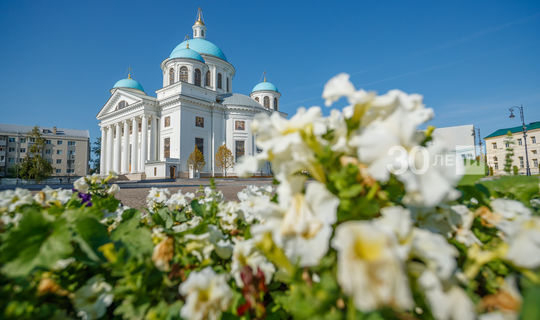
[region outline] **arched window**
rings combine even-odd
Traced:
[[[123,108],[127,107],[128,103],[125,101],[123,100],[119,102],[117,106],[116,110],[119,110]]]
[[[201,30],[201,36],[204,37],[204,30]]]
[[[205,80],[205,84],[206,86],[210,86],[211,85],[210,83],[211,79],[209,78],[211,78],[211,74],[209,70],[208,72],[207,70]]]
[[[277,98],[274,98],[274,111],[277,111],[278,109],[278,102]]]
[[[259,97],[255,97],[255,101],[259,102]]]
[[[184,66],[183,65],[180,69],[180,81],[187,82],[188,82],[188,68]]]
[[[218,73],[218,83],[217,85],[218,89],[222,89],[222,74],[220,73]]]
[[[226,91],[229,92],[230,92],[230,88],[229,77],[227,77],[226,82]]]
[[[495,156],[493,159],[495,162],[498,161],[498,158]]]
[[[268,96],[265,96],[263,100],[264,101],[263,103],[264,107],[269,108],[270,108],[270,100]]]
[[[201,86],[201,73],[200,69],[195,69],[195,77],[194,84],[198,86]]]
[[[175,80],[174,77],[174,70],[172,67],[169,71],[169,82],[170,86],[172,83],[173,85]]]

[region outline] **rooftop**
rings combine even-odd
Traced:
[[[54,134],[54,127],[39,127],[41,133],[45,136],[52,136],[50,135],[59,136],[74,137],[89,138],[89,131],[87,130],[68,129],[62,128],[56,128],[56,134]],[[25,134],[31,132],[34,126],[21,125],[9,124],[0,124],[0,134],[6,134],[4,133],[13,134]]]
[[[487,136],[483,139],[489,138],[506,135],[509,131],[512,133],[522,132],[522,125],[514,127],[509,128],[499,129]],[[526,125],[527,132],[528,131],[536,129],[540,129],[540,121],[535,121],[537,122],[532,122]]]

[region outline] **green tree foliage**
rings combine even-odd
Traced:
[[[518,175],[518,171],[519,171],[518,167],[514,165],[512,169],[513,169],[513,175]]]
[[[506,148],[505,160],[504,167],[504,171],[508,174],[510,174],[512,169],[513,161],[514,151],[513,144],[514,146],[515,142],[513,139],[512,133],[508,130],[507,136],[504,141]]]
[[[206,162],[205,161],[204,156],[200,150],[195,146],[194,150],[190,155],[187,161],[188,166],[191,165],[193,166],[194,170],[198,172],[199,171],[203,168]]]
[[[227,170],[228,168],[232,168],[234,165],[234,158],[231,150],[228,149],[225,144],[222,144],[218,149],[215,156],[216,166],[224,171],[223,172],[224,176],[228,175],[227,174]]]
[[[45,140],[41,134],[38,127],[36,125],[32,130],[28,140],[33,141],[29,146],[26,156],[18,166],[18,176],[23,179],[32,179],[39,182],[45,179],[51,175],[53,170],[52,165],[48,161],[43,158],[43,153],[45,145]]]
[[[93,155],[93,159],[91,161],[92,169],[92,173],[99,173],[100,171],[100,167],[101,147],[101,137],[98,137],[94,142],[91,150]]]

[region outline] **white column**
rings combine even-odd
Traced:
[[[214,91],[217,91],[217,70],[215,65],[212,65],[211,68],[211,83]]]
[[[157,123],[157,119],[154,115],[151,118],[151,123],[150,142],[150,155],[149,160],[151,161],[155,161],[156,159],[156,147]]]
[[[141,142],[141,153],[140,151],[141,156],[141,160],[139,164],[140,172],[144,172],[145,165],[147,158],[148,160],[147,156],[148,130],[148,119],[146,115],[142,115]]]
[[[129,126],[127,120],[123,120],[123,149],[121,158],[122,160],[122,173],[129,173]]]
[[[120,172],[120,162],[121,158],[120,156],[121,142],[121,138],[120,123],[116,123],[115,126],[115,134],[116,138],[114,146],[113,167],[113,171],[117,174],[121,173]]]
[[[104,127],[100,127],[101,133],[101,141],[100,160],[100,174],[103,175],[107,174],[106,167],[106,161],[105,159],[107,138],[106,133],[106,128]]]
[[[132,139],[131,169],[131,173],[134,173],[139,171],[138,162],[139,153],[138,142],[138,122],[136,117],[135,116],[132,120],[132,136],[131,141]]]
[[[107,128],[107,142],[106,159],[106,174],[110,174],[108,173],[113,170],[113,127],[114,126],[110,125]]]

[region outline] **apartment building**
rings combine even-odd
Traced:
[[[506,143],[507,134],[510,130],[514,142],[513,147],[514,151],[513,162],[513,166],[518,166],[518,173],[522,175],[526,175],[526,164],[527,158],[525,152],[525,142],[522,131],[522,126],[516,126],[516,127],[500,129],[485,137],[487,160],[488,165],[493,171],[494,175],[504,174],[504,168],[507,144]],[[526,126],[527,130],[527,141],[528,157],[531,174],[539,174],[540,146],[540,121],[530,123]]]
[[[50,162],[53,167],[52,177],[65,177],[82,176],[87,175],[89,170],[90,150],[90,140],[88,130],[63,129],[54,127],[50,128],[40,128],[39,129],[46,143],[43,153],[43,157]],[[30,135],[34,126],[30,126],[7,124],[0,124],[0,177],[4,177],[8,176],[11,168],[15,168],[16,164],[20,162],[27,156],[30,147],[34,142]]]

